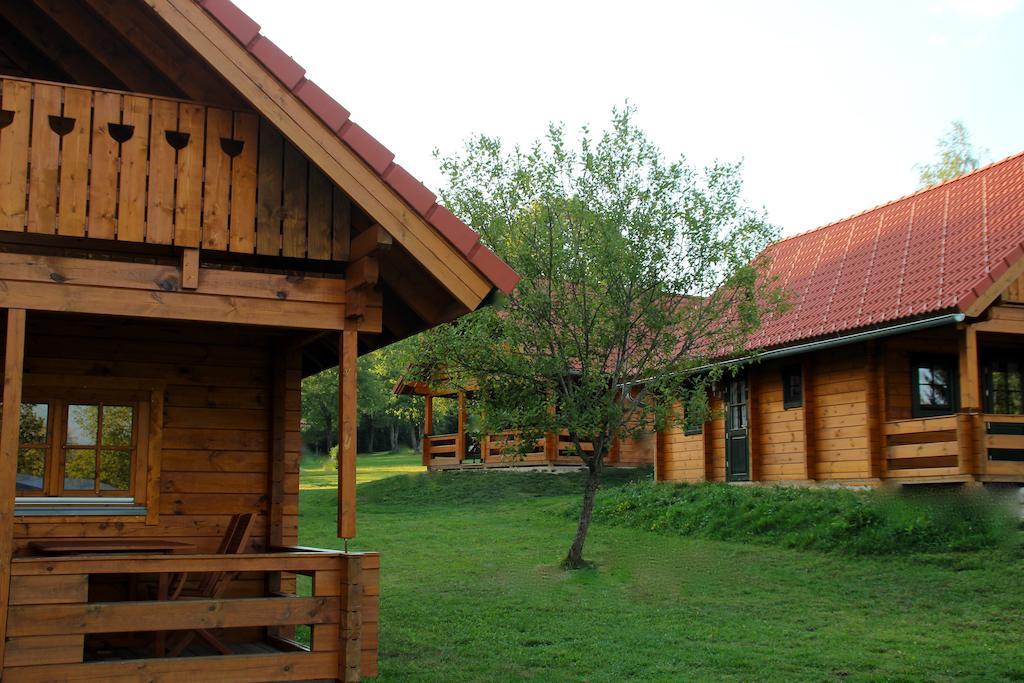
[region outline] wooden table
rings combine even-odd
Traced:
[[[156,539],[113,538],[114,539],[78,539],[33,541],[29,543],[29,548],[36,552],[46,555],[110,554],[193,554],[197,552],[197,547],[189,543]],[[169,590],[172,574],[167,572],[159,572],[156,600],[168,600]],[[164,656],[166,649],[166,631],[160,631],[155,634],[154,655],[158,657]],[[136,589],[130,585],[130,597],[135,598]]]

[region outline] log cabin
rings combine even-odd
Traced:
[[[861,486],[896,484],[1020,486],[1024,478],[1024,154],[1018,155],[838,222],[776,242],[767,248],[769,274],[790,293],[791,309],[768,320],[751,341],[756,356],[714,391],[710,422],[653,433],[656,476],[659,481],[814,482]]]
[[[376,553],[298,547],[300,379],[326,367],[340,365],[338,538],[355,537],[356,356],[473,310],[513,287],[518,277],[424,187],[229,0],[25,0],[0,4],[0,333],[4,339],[0,480],[0,668],[4,681],[85,680],[354,680],[376,674],[380,558]],[[296,595],[297,577],[308,577],[309,595]]]

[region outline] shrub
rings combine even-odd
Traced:
[[[989,494],[952,491],[920,493],[911,492],[859,491],[840,489],[725,485],[713,483],[678,485],[636,482],[599,495],[594,515],[595,521],[659,532],[712,539],[752,542],[790,547],[875,555],[976,550],[1012,544],[1016,537],[1017,523],[1009,507]]]

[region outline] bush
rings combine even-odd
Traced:
[[[741,541],[867,555],[971,551],[1014,544],[1018,524],[1009,506],[988,494],[955,491],[898,493],[836,489],[753,486],[734,486],[719,484],[672,485],[638,482],[599,494],[594,515],[594,521],[658,532],[720,540]]]

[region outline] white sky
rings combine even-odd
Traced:
[[[454,153],[472,133],[494,134],[509,142],[527,143],[544,133],[548,120],[603,128],[613,107],[628,100],[638,107],[638,121],[669,156],[685,154],[693,163],[744,158],[747,200],[768,209],[769,218],[788,234],[822,225],[913,191],[918,183],[914,164],[933,159],[935,142],[953,119],[962,119],[991,162],[1024,149],[1024,5],[1021,0],[913,0],[634,2],[527,0],[507,2],[296,0],[234,0],[362,125],[396,154],[399,163],[436,190],[441,181],[431,150]]]

